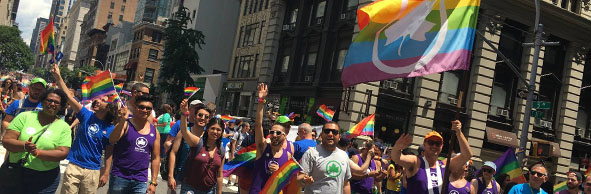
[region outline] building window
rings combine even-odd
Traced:
[[[257,64],[259,56],[259,54],[256,54],[254,60],[252,70],[252,77],[256,77],[257,75],[256,76],[257,68]]]
[[[121,12],[124,13],[125,9],[125,5],[122,5],[121,8]]]
[[[253,10],[253,7],[255,6],[253,6],[256,0],[252,0],[250,1],[249,14],[252,14]]]
[[[260,0],[253,0],[254,4],[253,9],[255,10],[252,12],[256,13],[257,12],[257,8]]]
[[[255,37],[256,35],[256,31],[259,25],[259,23],[254,23],[256,24],[251,24],[246,26],[245,31],[244,39],[242,45],[243,46],[249,46],[254,44]]]
[[[152,38],[152,42],[155,42],[160,43],[160,41],[161,43],[162,33],[155,31],[153,31]]]
[[[357,9],[358,4],[358,0],[347,0],[347,3],[345,5],[347,6],[345,10],[350,11],[348,10],[353,10]]]
[[[262,11],[263,7],[263,4],[265,0],[260,0],[259,6],[259,10],[257,11]]]
[[[115,5],[114,1],[113,3],[112,1],[110,4],[110,9],[114,9]]]
[[[108,19],[109,22],[113,21],[112,20],[112,12],[109,12]]]
[[[237,48],[240,48],[241,47],[243,32],[244,34],[244,26],[241,26],[240,29],[238,40]]]
[[[253,55],[249,55],[247,56],[241,56],[240,59],[238,73],[238,78],[246,78],[250,77],[250,71],[249,73],[250,66],[253,61],[254,56]]]
[[[297,7],[296,9],[292,10],[289,19],[290,17],[289,21],[289,24],[295,24],[297,20],[298,11]]]
[[[117,47],[117,39],[111,41],[110,50],[111,51],[115,50]]]
[[[440,93],[438,101],[442,103],[454,105],[457,104],[457,96],[459,92],[458,86],[460,82],[460,73],[453,71],[448,71],[442,73]]]
[[[123,15],[119,15],[119,21],[123,21]]]
[[[268,9],[269,1],[270,0],[265,0],[265,9]]]
[[[261,21],[260,25],[261,24],[259,32],[259,36],[258,43],[261,44],[262,42],[263,29],[265,25],[265,21]]]
[[[326,4],[326,1],[322,1],[316,4],[316,10],[314,19],[315,18],[320,18],[324,17]]]
[[[149,52],[148,60],[149,59],[157,60],[158,56],[158,50],[152,49],[150,49]]]
[[[144,78],[143,82],[150,83],[154,82],[153,81],[153,77],[154,77],[155,70],[150,68],[146,68],[145,75],[144,73]]]
[[[196,16],[196,10],[193,10],[193,14],[192,19],[194,20]]]
[[[347,53],[348,50],[346,49],[342,49],[338,51],[338,55],[336,67],[336,70],[340,72],[341,71],[342,71]]]
[[[234,60],[234,65],[232,69],[231,77],[234,78],[236,78],[237,74],[236,76],[237,72],[238,64],[238,57],[235,57]]]
[[[244,3],[243,17],[245,14],[246,16],[248,6],[248,2],[249,4],[248,0],[243,1]]]
[[[539,89],[540,95],[540,101],[546,101],[551,103],[551,108],[547,110],[542,110],[544,113],[543,121],[552,122],[550,127],[543,127],[538,129],[554,134],[553,126],[555,126],[557,117],[559,104],[561,85],[562,87],[562,77],[566,55],[565,47],[561,46],[557,46],[553,47],[545,47],[544,60],[542,68],[542,73],[540,76],[540,85]],[[568,45],[568,41],[551,35],[548,41],[559,41],[563,45]],[[545,137],[538,137],[543,139],[547,136],[541,135]],[[551,140],[551,136],[545,139]]]
[[[288,55],[286,56],[284,56],[282,60],[281,73],[287,73],[289,66],[289,62],[290,56]]]

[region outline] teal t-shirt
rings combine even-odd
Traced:
[[[38,112],[30,111],[28,112],[24,112],[16,116],[9,125],[8,129],[16,131],[20,133],[18,140],[27,141],[31,137],[33,137],[32,142],[35,142],[37,138],[41,138],[36,143],[37,148],[41,150],[54,150],[58,147],[71,147],[71,130],[69,125],[63,120],[58,120],[50,124],[49,125],[46,132],[39,137],[44,126],[41,126],[38,120]],[[54,162],[41,160],[30,154],[26,161],[24,167],[39,171],[47,171],[59,167],[59,162]],[[17,163],[20,159],[24,157],[27,152],[19,152],[15,153],[10,153],[9,160],[12,163]]]
[[[162,115],[158,121],[158,124],[162,124],[165,123],[167,124],[163,127],[157,127],[159,133],[163,134],[163,133],[167,134],[169,133],[171,128],[170,126],[170,122],[172,122],[172,119],[169,113],[164,113],[166,114]]]

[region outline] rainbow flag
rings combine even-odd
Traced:
[[[114,86],[116,91],[118,92],[122,91],[124,84],[125,83],[122,83],[118,84]]]
[[[50,22],[42,31],[40,35],[40,53],[43,54],[51,53],[54,54],[55,46],[54,29],[54,22],[52,17],[50,17]]]
[[[223,115],[219,118],[226,122],[228,122],[233,119],[230,115]]]
[[[119,97],[120,96],[113,94],[115,95],[111,95],[108,100],[108,102],[112,103],[115,102],[121,101]]]
[[[115,91],[111,77],[110,73],[108,70],[102,72],[95,76],[86,77],[90,80],[86,83],[82,85],[82,92],[83,100],[93,100],[101,97],[107,95],[113,94]]]
[[[344,62],[341,79],[344,87],[348,87],[360,83],[404,77],[413,77],[459,69],[468,69],[475,35],[477,17],[480,4],[480,0],[378,0],[359,9],[357,13],[360,31],[351,44]]]
[[[497,165],[497,170],[495,175],[495,179],[497,179],[499,175],[504,174],[505,174],[509,175],[511,182],[522,183],[526,183],[526,179],[523,175],[520,165],[517,160],[514,152],[514,148],[509,148],[503,155],[493,162]]]
[[[184,90],[185,97],[186,96],[191,96],[199,90],[199,88],[195,87],[186,87]]]
[[[280,168],[271,175],[263,188],[259,194],[276,194],[280,193],[283,189],[301,169],[297,163],[292,157],[287,162],[283,164]]]
[[[568,182],[564,181],[562,182],[557,184],[553,186],[553,193],[555,193],[559,192],[563,190],[566,190],[568,188],[566,183]]]
[[[585,177],[587,177],[591,176],[591,166],[588,165],[588,167],[585,173]]]
[[[374,132],[375,114],[372,114],[364,119],[360,122],[354,126],[348,131],[345,134],[347,138],[352,138],[361,135],[373,136]]]
[[[246,151],[245,150],[249,148],[243,148],[239,151],[240,154],[230,161],[223,165],[223,173],[224,177],[228,177],[232,174],[234,174],[240,177],[243,176],[247,177],[246,175],[247,173],[251,173],[251,171],[254,167],[254,162],[256,158],[256,147],[254,150]]]
[[[322,104],[318,109],[316,113],[319,116],[326,120],[327,122],[332,121],[333,117],[335,112],[334,111],[329,109],[326,105]]]
[[[121,93],[124,94],[129,95],[127,96],[132,96],[131,92],[125,90],[121,90]]]

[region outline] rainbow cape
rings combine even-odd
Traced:
[[[50,17],[50,22],[42,31],[40,35],[40,53],[43,54],[51,53],[54,54],[55,46],[54,29],[54,22],[52,17]]]
[[[318,109],[316,113],[319,116],[326,120],[327,122],[332,121],[333,117],[335,112],[334,111],[329,109],[326,105],[322,104]]]
[[[118,92],[122,91],[124,84],[125,83],[122,83],[118,84],[114,86],[116,91]]]
[[[459,69],[468,69],[475,35],[477,17],[480,4],[480,0],[378,0],[359,9],[357,14],[360,31],[351,44],[346,55],[341,78],[344,88],[360,83],[404,77],[413,77]]]
[[[248,177],[247,173],[251,173],[251,171],[254,167],[254,162],[256,158],[256,148],[256,144],[252,144],[255,145],[255,146],[251,147],[252,145],[248,147],[244,148],[243,148],[238,151],[239,155],[237,156],[232,160],[223,165],[223,173],[224,177],[228,177],[232,174],[234,174],[240,177]]]
[[[184,95],[186,96],[190,96],[197,92],[200,89],[196,87],[186,87],[184,90]]]
[[[360,122],[354,126],[348,131],[345,134],[347,138],[352,138],[361,135],[373,136],[374,132],[375,114],[372,114],[364,119]]]
[[[88,82],[82,85],[82,92],[83,100],[93,100],[101,97],[107,95],[113,94],[115,91],[111,77],[111,75],[109,71],[105,71],[95,76],[90,76],[84,79],[88,79]]]
[[[286,162],[276,171],[269,178],[260,193],[261,194],[277,194],[282,191],[282,190],[292,179],[301,169],[297,163],[292,157]]]
[[[523,175],[520,165],[517,161],[514,151],[514,148],[509,148],[503,155],[493,162],[497,165],[497,170],[495,175],[495,179],[497,179],[499,175],[504,174],[505,174],[509,175],[511,182],[515,182],[520,184],[522,183],[526,183],[526,179]]]

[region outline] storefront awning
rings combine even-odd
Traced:
[[[486,127],[486,133],[488,141],[488,142],[515,148],[519,147],[519,142],[515,133],[510,132],[490,127]]]

